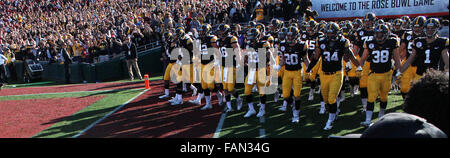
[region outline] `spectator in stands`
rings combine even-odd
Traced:
[[[0,53],[0,87],[3,86],[4,83],[7,83],[7,76],[6,65],[8,61],[8,58],[2,53]]]
[[[449,20],[442,20],[441,27],[438,34],[440,38],[441,37],[447,37],[448,39],[449,35]]]
[[[449,133],[449,109],[449,76],[445,72],[434,70],[428,70],[420,80],[413,84],[405,100],[404,105],[404,111],[408,113],[413,114],[425,118],[429,122],[435,125],[443,131],[448,135]]]

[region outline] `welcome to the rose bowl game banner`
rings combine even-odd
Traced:
[[[435,16],[443,16],[448,15],[449,8],[448,10],[449,0],[313,0],[312,2],[313,4],[312,9],[317,11],[319,15],[317,19],[344,19],[358,17],[363,17],[368,12],[373,12],[379,17],[400,17],[405,15],[414,16],[422,15]]]

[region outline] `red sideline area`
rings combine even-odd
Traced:
[[[5,101],[0,101],[0,138],[28,138],[33,136],[39,132],[51,126],[55,123],[62,121],[66,118],[78,111],[90,105],[103,98],[105,96],[89,96],[82,99],[78,98],[66,98],[44,99],[17,100]]]
[[[144,85],[144,81],[141,81],[137,82],[131,82],[111,83],[107,83],[87,84],[83,84],[67,85],[59,86],[37,87],[13,88],[11,89],[4,89],[0,91],[0,96],[15,95],[37,94],[44,93],[58,93],[67,92],[88,91],[113,90],[120,89],[132,89],[145,88]]]
[[[131,102],[120,110],[107,118],[79,137],[99,138],[97,137],[106,138],[116,137],[127,138],[125,137],[138,138],[212,138],[222,113],[224,106],[217,106],[217,100],[214,92],[213,94],[213,109],[202,111],[199,109],[204,105],[194,105],[187,102],[187,101],[195,98],[188,94],[183,97],[184,105],[172,106],[167,102],[167,99],[162,100],[158,98],[164,91],[162,81],[152,82],[151,89]],[[174,94],[173,90],[170,94]]]

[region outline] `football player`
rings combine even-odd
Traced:
[[[182,28],[178,28],[175,33],[177,41],[179,48],[183,48],[180,51],[179,61],[178,65],[181,65],[181,69],[178,73],[177,79],[179,82],[177,85],[176,93],[176,97],[172,100],[168,100],[173,106],[175,105],[179,105],[183,104],[182,96],[183,88],[183,84],[190,83],[192,83],[193,79],[193,69],[192,65],[193,61],[193,41],[189,35],[185,34],[184,29]],[[188,54],[182,53],[183,50],[187,50]],[[188,55],[187,57],[185,56]]]
[[[318,31],[318,25],[319,25],[316,21],[312,20],[306,24],[306,30],[305,34],[302,35],[302,39],[307,43],[308,43],[308,58],[311,58],[310,59],[314,56],[315,50],[315,43],[318,38],[322,38],[324,35],[322,32]],[[316,77],[320,70],[320,58],[319,60],[319,64],[318,64],[314,67],[310,73],[306,73],[305,77],[310,84],[310,90],[308,100],[311,101],[314,99],[314,91],[318,82]],[[325,109],[325,104],[322,97],[320,97],[321,105],[321,109],[318,113],[323,114]],[[306,70],[306,67],[303,68]]]
[[[373,38],[375,23],[377,19],[375,14],[373,13],[368,13],[365,15],[364,22],[364,27],[358,30],[354,33],[356,39],[354,43],[354,49],[358,54],[359,57],[362,57],[364,50],[363,45],[366,40],[368,40],[373,39]],[[370,69],[370,62],[366,61],[363,68],[362,75],[360,78],[360,87],[359,85],[360,91],[360,95],[363,107],[363,111],[365,111],[367,104],[368,93],[367,90],[367,80]]]
[[[284,49],[283,54],[284,58],[280,64],[285,66],[284,74],[283,75],[282,94],[285,101],[279,110],[286,111],[287,104],[292,104],[293,101],[291,95],[291,91],[293,88],[293,94],[295,99],[292,122],[297,123],[299,122],[299,115],[301,103],[300,96],[302,85],[302,67],[301,63],[304,62],[308,65],[309,61],[307,54],[308,45],[306,42],[298,40],[299,32],[298,28],[291,25],[288,29],[286,43],[287,43]]]
[[[356,30],[361,29],[361,28],[363,24],[363,23],[362,19],[354,19],[352,22],[352,23],[354,30]]]
[[[356,65],[355,65],[351,62],[346,62],[345,70],[346,70],[348,76],[348,80],[350,87],[350,96],[352,97],[356,94],[358,90],[359,80],[358,76],[356,72]],[[353,23],[347,22],[342,29],[343,29],[344,35],[343,33],[344,37],[345,37],[351,41],[351,45],[353,45],[354,42],[356,37],[355,38],[354,32],[355,30],[352,24]],[[356,56],[357,60],[359,60],[359,56],[356,53],[358,52],[354,51],[353,50],[353,54]],[[344,33],[346,32],[347,29],[348,31],[348,33]],[[353,46],[350,47],[353,48]]]
[[[286,43],[286,36],[288,29],[289,28],[283,27],[279,33],[278,31],[278,44],[277,44],[278,56],[276,60],[276,65],[278,65],[282,67],[278,68],[275,69],[278,69],[278,86],[277,90],[274,95],[274,99],[276,103],[277,102],[280,96],[280,92],[282,92],[282,83],[283,75],[285,70],[285,66],[284,65],[282,66],[280,64],[281,60],[284,60],[283,57],[284,52],[287,44]]]
[[[173,49],[174,50],[176,47],[175,43],[173,40],[173,36],[171,32],[165,32],[163,35],[164,42],[163,45],[163,58],[168,61],[168,64],[165,71],[164,76],[164,90],[165,88],[164,95],[163,95],[158,98],[163,99],[170,97],[169,96],[169,91],[171,72],[172,66],[177,62],[176,57],[175,59],[171,59],[171,54]],[[173,72],[172,75],[176,75],[178,73]]]
[[[247,33],[247,37],[248,43],[246,47],[246,51],[245,62],[248,68],[248,72],[245,81],[245,97],[249,107],[248,112],[243,116],[247,118],[250,117],[256,113],[256,112],[253,106],[253,100],[252,89],[257,84],[260,97],[260,108],[257,117],[262,117],[265,113],[266,95],[264,90],[267,83],[268,64],[270,60],[269,56],[268,56],[270,48],[270,43],[267,41],[259,41],[260,33],[257,28],[251,28]],[[261,57],[265,57],[266,59],[266,67],[260,67],[259,62],[262,62]],[[259,48],[265,49],[267,52],[262,56],[258,53]]]
[[[343,69],[342,60],[344,56],[352,61],[357,66],[357,71],[363,71],[357,60],[353,54],[350,45],[350,41],[341,35],[341,29],[337,23],[331,22],[327,24],[325,37],[318,39],[316,43],[316,50],[313,58],[310,65],[308,67],[307,72],[310,72],[312,68],[316,65],[320,56],[322,59],[322,70],[320,76],[321,91],[324,101],[328,108],[329,113],[329,117],[325,126],[323,130],[329,130],[332,128],[332,124],[336,118],[337,106],[336,100],[342,86],[343,80]]]
[[[396,68],[398,68],[400,64],[399,46],[400,46],[398,38],[395,36],[390,36],[391,33],[389,27],[386,25],[382,24],[376,26],[374,39],[370,39],[364,42],[364,52],[360,62],[363,66],[366,60],[371,60],[370,68],[370,72],[368,78],[368,102],[366,112],[366,118],[364,122],[361,122],[361,125],[365,126],[369,126],[371,122],[375,102],[379,93],[380,97],[380,109],[378,117],[382,117],[384,114],[387,107],[388,95],[391,85],[393,72],[392,67],[392,59],[394,59],[394,63]]]
[[[237,103],[237,109],[240,110],[242,106],[242,100],[239,95],[235,90],[236,76],[237,75],[236,70],[240,65],[237,65],[241,59],[241,53],[240,48],[237,37],[230,34],[231,29],[229,25],[225,24],[220,24],[217,31],[219,38],[219,49],[221,53],[222,60],[222,64],[223,70],[222,68],[223,86],[225,99],[227,106],[226,112],[230,112],[233,110],[231,106],[231,95],[235,96]],[[233,56],[228,56],[227,48],[232,48],[235,53]],[[232,65],[226,63],[226,58],[232,58]]]
[[[439,20],[435,18],[429,18],[425,23],[425,37],[419,37],[414,40],[412,46],[413,50],[411,54],[405,63],[400,70],[400,72],[404,72],[415,60],[417,64],[417,68],[414,80],[420,79],[427,69],[433,69],[438,70],[439,60],[442,58],[445,65],[444,70],[447,74],[448,78],[449,70],[449,57],[448,53],[449,43],[449,39],[445,37],[439,37],[437,33],[440,26]]]
[[[208,24],[203,24],[199,30],[200,32],[200,47],[199,49],[201,53],[201,75],[200,73],[201,87],[202,91],[199,91],[199,95],[203,94],[200,92],[204,92],[206,102],[205,106],[201,108],[201,110],[212,109],[211,100],[211,91],[213,91],[215,86],[214,81],[215,72],[214,70],[215,56],[219,57],[218,52],[209,52],[208,48],[214,48],[218,49],[217,43],[218,39],[217,36],[211,34],[211,26]],[[196,103],[201,104],[202,97],[197,97]],[[219,101],[224,99],[218,96],[221,96],[220,92],[217,93]]]
[[[404,24],[403,20],[402,20],[399,18],[398,18],[394,20],[393,23],[393,29],[392,33],[393,33],[399,37],[403,37],[401,36],[403,35],[405,31],[402,26],[403,26],[403,22]]]
[[[426,17],[422,16],[417,16],[411,23],[413,30],[411,31],[407,31],[402,35],[401,40],[400,51],[401,57],[404,63],[406,60],[412,53],[413,49],[412,47],[414,39],[425,36],[424,30],[424,26],[426,21]],[[411,87],[411,83],[413,80],[415,76],[417,68],[418,61],[416,61],[412,63],[400,77],[400,89],[403,99],[405,99],[408,92]]]

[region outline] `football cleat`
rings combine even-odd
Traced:
[[[200,109],[203,110],[212,109],[212,105],[210,104],[206,104],[205,106]]]
[[[314,100],[314,91],[315,90],[311,89],[309,94],[308,101],[310,101]]]
[[[300,110],[293,110],[293,114],[292,123],[298,123],[299,121],[299,114]]]
[[[250,109],[244,116],[246,118],[252,117],[251,116],[256,114],[256,111],[254,109]]]
[[[322,129],[325,130],[331,130],[332,128],[332,124],[331,126],[332,122],[332,121],[329,120],[329,122],[328,120],[324,128]]]
[[[321,107],[319,113],[320,114],[324,114],[325,112],[325,107]]]
[[[196,104],[197,105],[201,105],[201,100],[190,100],[189,103]]]
[[[222,106],[223,104],[223,97],[222,93],[219,92],[217,93],[216,94],[218,98],[218,102],[219,106]]]
[[[231,108],[227,108],[225,111],[226,113],[231,112],[234,110]]]
[[[181,105],[183,104],[183,101],[181,100],[177,100],[171,103],[172,106]]]
[[[243,101],[241,98],[237,98],[236,100],[237,104],[237,109],[238,111],[242,109]]]
[[[366,122],[361,122],[360,124],[365,127],[369,127],[371,124],[370,120],[369,122],[365,121]]]
[[[264,106],[261,106],[259,111],[257,115],[257,117],[261,117],[264,116],[265,112]]]
[[[170,97],[169,95],[163,95],[158,97],[160,98],[158,99],[164,99]]]
[[[278,89],[274,94],[274,102],[278,102],[280,95]]]
[[[173,98],[167,101],[170,103],[172,103],[176,101],[177,100],[176,97],[171,97]]]
[[[281,111],[286,111],[287,109],[286,110],[287,106],[287,102],[285,101],[284,100],[283,105],[278,109]]]

